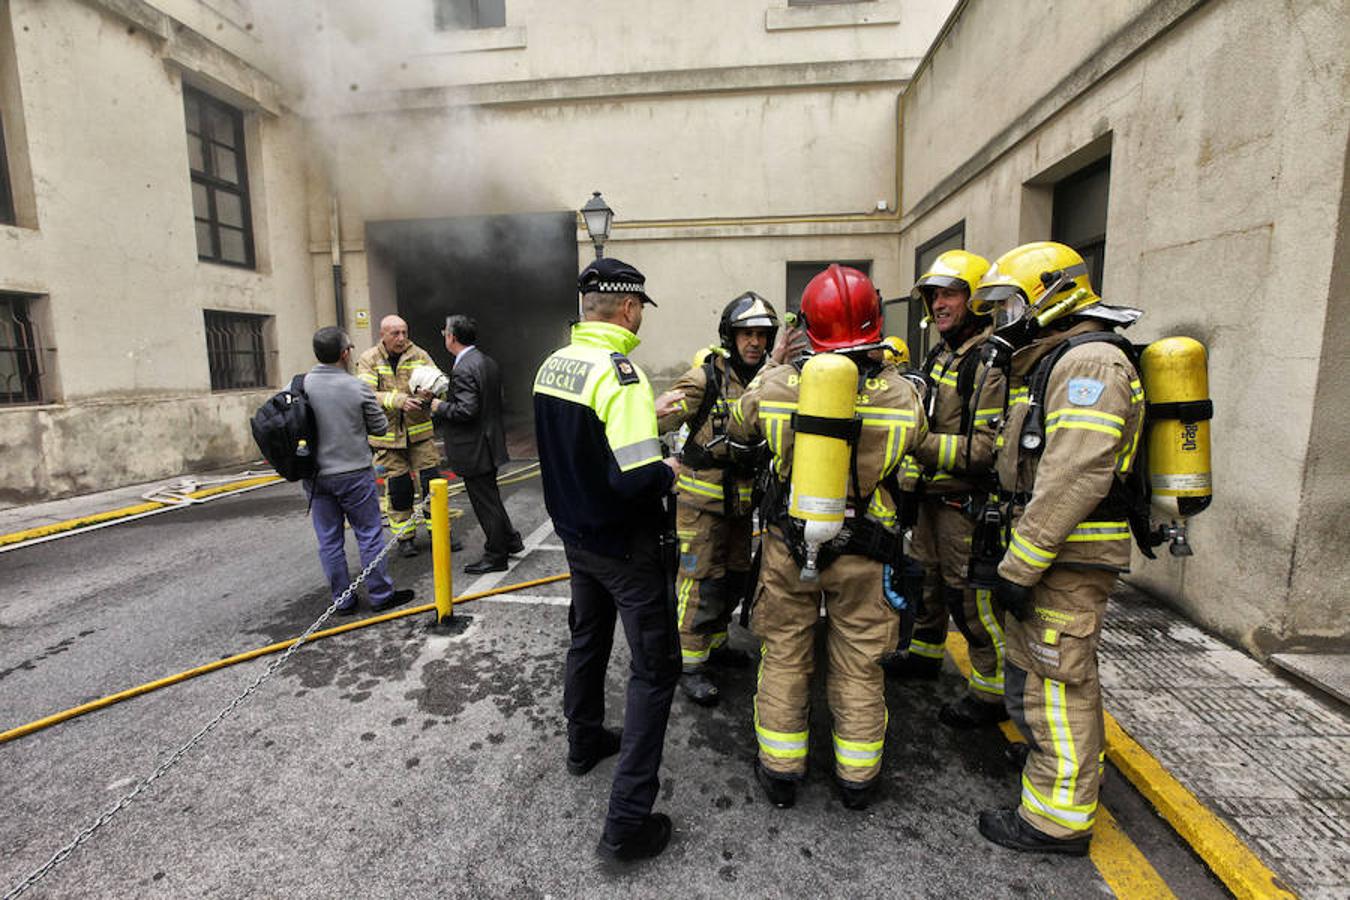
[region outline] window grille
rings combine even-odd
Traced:
[[[44,401],[41,378],[43,355],[36,329],[32,321],[29,297],[0,294],[0,405],[40,403]]]
[[[269,316],[225,312],[206,310],[205,315],[206,339],[212,391],[266,387],[269,385],[266,328]]]

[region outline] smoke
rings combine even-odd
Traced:
[[[564,198],[556,185],[520,173],[541,169],[526,156],[539,150],[537,142],[520,139],[529,129],[535,114],[486,110],[466,100],[466,86],[493,76],[479,54],[456,53],[458,33],[436,29],[434,2],[422,0],[254,0],[254,19],[270,68],[287,89],[290,105],[305,119],[310,134],[312,159],[339,197],[343,209],[344,235],[356,236],[365,221],[448,217],[568,209],[576,198]]]

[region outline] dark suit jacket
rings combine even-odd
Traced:
[[[492,473],[509,459],[502,420],[502,395],[498,365],[475,346],[461,355],[451,371],[446,405],[433,414],[433,421],[444,444],[450,467],[462,478]]]

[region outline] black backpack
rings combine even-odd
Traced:
[[[289,481],[314,478],[317,471],[317,432],[312,409],[304,390],[304,374],[294,376],[289,387],[272,396],[257,410],[250,423],[254,439],[265,460],[284,478]]]

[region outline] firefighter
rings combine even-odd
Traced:
[[[438,476],[440,456],[433,440],[433,428],[429,410],[409,384],[412,372],[421,367],[435,365],[429,354],[409,340],[407,322],[397,315],[389,315],[380,320],[380,341],[359,356],[357,376],[370,385],[389,419],[389,429],[385,434],[369,437],[369,443],[375,452],[374,465],[384,472],[389,502],[390,527],[398,537],[400,554],[406,557],[416,556],[415,527],[411,521],[414,498],[413,472],[419,475],[423,497],[429,496],[429,482]]]
[[[925,566],[924,590],[908,655],[889,659],[887,670],[902,677],[936,678],[943,663],[949,616],[968,643],[971,668],[966,694],[941,708],[938,718],[953,728],[970,729],[1005,721],[1002,613],[993,605],[990,591],[970,588],[966,579],[975,515],[982,506],[991,483],[996,426],[1004,405],[1005,381],[1002,372],[980,363],[980,351],[989,331],[989,316],[974,314],[969,307],[970,294],[989,267],[988,260],[962,249],[942,253],[914,285],[913,298],[921,301],[941,340],[922,365],[930,386],[926,399],[929,434],[906,462],[905,487],[914,493],[916,517],[912,541],[913,556]]]
[[[745,592],[751,563],[753,480],[763,455],[763,440],[748,445],[728,438],[729,407],[763,366],[777,337],[779,322],[774,306],[755,292],[746,292],[725,305],[718,328],[720,345],[700,351],[694,366],[684,373],[670,389],[682,396],[675,411],[658,422],[661,433],[686,425],[689,431],[680,456],[682,468],[677,480],[677,533],[680,544],[680,565],[676,581],[683,671],[680,689],[699,705],[716,705],[720,691],[708,672],[709,666],[745,667],[750,657],[727,644],[730,616]]]
[[[1008,365],[1009,407],[998,442],[997,471],[1008,514],[1000,527],[1007,536],[1007,547],[996,567],[995,600],[1007,611],[1006,708],[1030,747],[1022,774],[1020,807],[981,812],[978,827],[988,840],[1016,850],[1081,855],[1087,852],[1096,811],[1104,753],[1103,714],[1096,652],[1108,593],[1131,559],[1129,480],[1144,418],[1144,395],[1130,344],[1112,330],[1137,320],[1140,311],[1104,305],[1092,289],[1082,257],[1064,244],[1042,242],[1021,246],[1000,257],[980,283],[971,304],[975,312],[995,317],[987,352],[997,365]]]
[[[753,719],[759,747],[755,775],[774,806],[791,807],[807,768],[809,683],[815,667],[815,636],[822,595],[827,613],[827,700],[833,716],[834,776],[848,809],[867,808],[880,770],[887,717],[880,657],[896,645],[900,619],[887,598],[883,580],[899,557],[900,534],[894,530],[895,498],[880,483],[894,474],[903,455],[927,433],[918,390],[893,367],[867,355],[881,346],[882,314],[877,290],[861,271],[833,264],[809,282],[800,301],[807,337],[816,355],[846,354],[849,381],[842,385],[845,402],[855,415],[844,424],[856,428],[839,465],[850,470],[841,474],[837,511],[849,527],[816,551],[805,541],[810,526],[789,515],[788,489],[797,462],[806,473],[811,460],[793,458],[807,436],[823,434],[817,415],[796,416],[802,375],[798,364],[766,366],[733,407],[732,436],[745,441],[765,437],[772,455],[768,494],[764,503],[763,565],[751,625],[761,642],[761,659]]]

